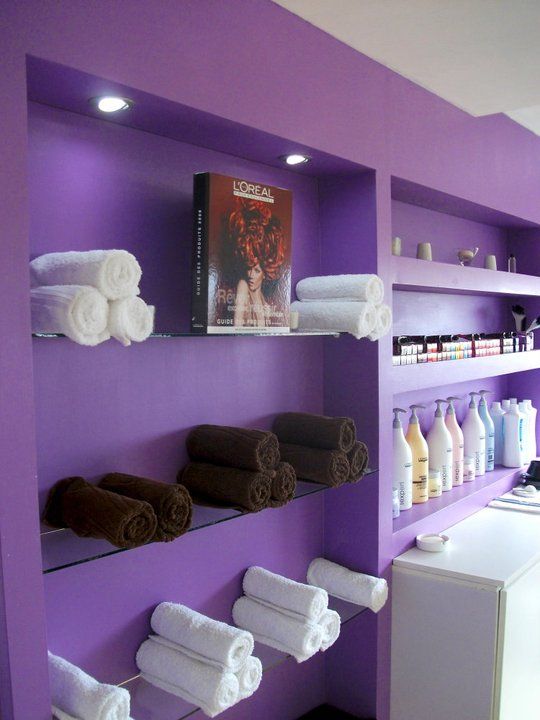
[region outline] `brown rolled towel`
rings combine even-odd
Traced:
[[[273,469],[279,461],[279,446],[277,438],[272,432],[259,430],[215,425],[199,425],[191,430],[186,441],[187,450],[191,460],[259,472],[268,472]]]
[[[360,441],[356,441],[352,449],[347,454],[350,466],[350,470],[348,482],[356,482],[362,477],[367,467],[369,460],[368,450],[366,444]]]
[[[273,430],[281,443],[291,444],[331,450],[339,450],[346,453],[352,448],[356,438],[356,431],[354,422],[351,418],[343,417],[333,417],[304,413],[287,412],[277,415],[273,424]]]
[[[171,541],[183,534],[189,529],[192,513],[192,503],[190,495],[183,485],[165,483],[121,473],[108,473],[99,483],[99,487],[133,499],[147,502],[152,506],[157,517],[157,527],[152,541],[164,542]]]
[[[337,450],[328,450],[308,447],[297,445],[280,443],[280,450],[282,461],[290,463],[294,469],[298,478],[320,483],[335,487],[339,486],[348,481],[350,469],[349,462],[346,454]]]
[[[293,467],[288,463],[284,462],[280,462],[277,466],[275,471],[271,473],[271,497],[269,503],[269,507],[280,507],[291,501],[294,497],[296,486],[296,474]]]
[[[252,512],[257,512],[267,506],[271,495],[271,478],[267,474],[234,468],[218,466],[206,463],[189,463],[178,475],[178,482],[183,484],[188,490],[195,502],[199,500],[206,503],[212,503],[224,506],[237,507]]]
[[[113,493],[90,484],[81,477],[72,477],[57,482],[50,491],[43,515],[44,523],[57,528],[70,527],[78,536],[105,539],[119,548],[131,548],[146,544],[151,541],[156,531],[157,519],[153,509],[149,503],[136,500]]]

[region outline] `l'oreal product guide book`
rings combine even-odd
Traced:
[[[194,240],[192,260],[192,333],[288,333],[291,285],[292,193],[284,189],[239,178],[212,173],[197,173],[194,177]]]

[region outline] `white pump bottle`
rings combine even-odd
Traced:
[[[500,402],[492,402],[490,414],[494,425],[494,461],[495,465],[502,465],[503,459],[503,450],[504,446],[503,433],[503,423],[505,414],[506,414],[502,407]]]
[[[458,423],[455,412],[454,401],[461,399],[454,396],[449,396],[446,401],[448,405],[445,418],[445,423],[452,438],[453,465],[452,482],[452,486],[458,486],[463,484],[464,439],[463,433]]]
[[[523,418],[519,411],[517,403],[511,403],[509,410],[504,416],[503,429],[504,440],[503,463],[504,467],[520,467],[524,464],[523,455],[522,439],[523,433]]]
[[[532,459],[536,459],[537,455],[536,425],[537,413],[537,409],[532,406],[532,401],[529,399],[524,399],[523,401],[526,407],[529,418],[530,445],[529,446],[530,454]]]
[[[412,508],[413,481],[412,454],[412,450],[405,438],[403,431],[402,424],[399,418],[399,413],[406,413],[406,410],[399,408],[394,408],[393,433],[393,467],[392,488],[398,491],[400,510],[406,510]]]
[[[487,394],[491,394],[491,391],[486,390],[482,390],[478,393],[481,397],[479,402],[478,411],[480,417],[485,427],[486,449],[485,456],[485,466],[487,472],[493,471],[495,466],[495,432],[494,423],[489,412],[485,397]]]
[[[422,405],[410,405],[411,415],[407,432],[406,439],[412,451],[413,473],[413,503],[422,503],[428,501],[428,462],[429,454],[428,445],[421,431],[417,415],[417,409],[426,407]]]
[[[474,397],[480,393],[475,392],[469,392],[471,397],[468,412],[462,424],[462,429],[464,437],[464,452],[466,456],[470,456],[474,458],[475,466],[475,477],[485,475],[485,453],[486,439],[485,427],[479,415]]]
[[[435,401],[437,407],[433,423],[427,436],[427,440],[429,451],[429,470],[440,470],[441,476],[442,491],[446,492],[452,489],[453,483],[453,442],[452,437],[444,421],[441,405],[445,400],[439,399]]]

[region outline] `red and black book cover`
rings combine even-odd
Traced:
[[[194,240],[192,264],[192,333],[240,333],[289,332],[289,320],[291,275],[292,192],[281,188],[213,173],[197,173],[194,177]]]

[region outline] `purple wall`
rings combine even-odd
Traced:
[[[2,144],[0,219],[7,240],[0,244],[4,313],[0,373],[0,435],[2,451],[0,533],[3,591],[0,612],[0,713],[5,720],[48,719],[44,628],[46,615],[49,645],[107,681],[132,670],[132,652],[145,630],[151,604],[174,592],[197,607],[225,618],[244,566],[255,561],[300,579],[310,556],[323,549],[335,559],[359,568],[387,573],[393,531],[387,519],[391,389],[389,337],[377,345],[320,339],[204,339],[154,340],[128,351],[111,343],[90,352],[64,341],[34,341],[34,384],[28,317],[27,256],[44,250],[121,245],[136,249],[146,272],[142,293],[159,304],[162,326],[186,322],[185,284],[191,175],[199,161],[215,170],[256,172],[259,179],[285,179],[295,191],[295,273],[377,269],[388,285],[392,220],[390,174],[514,216],[539,222],[540,146],[536,137],[502,116],[474,119],[265,0],[162,0],[88,4],[82,0],[29,2],[2,6],[1,93],[10,100],[0,119]],[[356,487],[300,500],[282,511],[270,511],[193,534],[167,547],[153,546],[47,575],[44,598],[39,567],[36,466],[42,491],[63,473],[100,474],[114,465],[168,478],[182,459],[182,438],[188,426],[202,420],[268,425],[272,414],[282,409],[320,410],[353,414],[374,447],[379,434],[381,487],[372,476]],[[284,153],[296,142],[358,164],[348,185],[327,177],[315,179],[143,133],[41,107],[30,108],[29,155],[26,151],[25,56],[49,60],[164,99],[153,107],[157,127],[160,108],[181,103],[283,138]],[[360,716],[386,718],[388,674],[388,610],[376,618],[365,614],[345,628],[343,637],[324,663],[289,664],[265,678],[262,692],[228,716],[292,719],[325,697],[322,669],[326,664],[327,697]],[[426,229],[428,215],[403,207],[394,215],[412,237]],[[237,154],[256,158],[261,142],[272,158],[281,142],[246,132],[245,154],[237,141]],[[499,243],[499,231],[481,228],[487,242]],[[174,135],[175,127],[160,124],[160,134]],[[201,144],[219,147],[220,133]],[[215,547],[228,549],[217,564]],[[360,165],[378,169],[362,177]],[[34,396],[37,437],[34,441]]]

